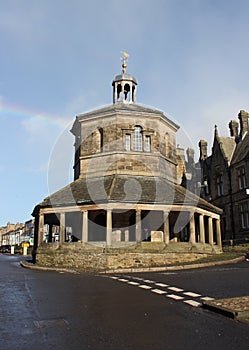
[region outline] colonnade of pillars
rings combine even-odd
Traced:
[[[193,244],[197,243],[208,243],[213,246],[214,242],[214,225],[213,221],[215,221],[215,230],[216,242],[218,246],[222,246],[220,224],[220,219],[215,218],[202,214],[195,215],[194,213],[189,213],[189,242]],[[112,233],[113,229],[112,222],[112,210],[107,208],[106,213],[106,245],[111,247],[112,241]],[[169,215],[169,211],[163,211],[163,242],[167,244],[170,242],[170,232]],[[142,241],[141,210],[136,210],[135,229],[135,236],[136,242]],[[82,242],[88,243],[88,210],[82,211]],[[63,244],[65,240],[65,212],[58,214],[60,218],[59,244]],[[39,246],[43,241],[44,218],[44,214],[40,212],[39,218],[38,241]],[[198,225],[198,241],[196,238],[196,220],[199,220]],[[206,216],[208,221],[206,225],[204,223],[204,217]]]

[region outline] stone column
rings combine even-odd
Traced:
[[[169,227],[169,213],[168,211],[164,211],[163,213],[164,217],[164,243],[167,244],[169,243],[170,236]]]
[[[216,229],[217,241],[217,245],[220,247],[222,247],[221,232],[220,221],[218,218],[216,221]]]
[[[87,243],[88,241],[88,212],[86,209],[84,212],[83,210],[82,220],[83,218],[82,227],[82,241],[83,243]]]
[[[107,211],[106,224],[106,242],[107,246],[111,246],[112,242],[112,210],[108,209]]]
[[[200,238],[200,243],[205,243],[205,237],[204,222],[204,215],[200,214],[199,217],[199,222]]]
[[[190,231],[189,242],[193,244],[197,243],[196,242],[195,229],[195,217],[194,213],[193,216],[192,213],[189,214],[192,215],[190,218],[190,223],[189,228],[190,226]]]
[[[124,89],[124,82],[122,81],[121,85],[122,87],[121,92],[122,90],[121,95],[121,102],[124,102],[125,98]]]
[[[114,92],[113,101],[114,103],[117,102],[117,88],[118,84],[115,82],[114,88]]]
[[[38,246],[43,242],[44,236],[44,215],[45,214],[41,213],[39,215],[39,221],[38,236]]]
[[[208,228],[209,240],[209,244],[212,245],[213,245],[213,221],[212,217],[209,217],[208,220]]]
[[[142,237],[141,236],[141,210],[136,210],[136,233],[135,231],[136,237],[136,242],[141,242]]]
[[[52,233],[53,227],[53,225],[49,224],[48,240],[48,242],[52,242],[52,235],[53,231]]]
[[[134,86],[134,92],[133,99],[135,103],[136,101],[136,86]]]
[[[60,225],[59,240],[60,245],[64,243],[65,239],[65,213],[61,213],[60,216]]]

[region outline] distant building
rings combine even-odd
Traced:
[[[229,122],[230,133],[230,137],[223,137],[219,136],[217,127],[215,127],[214,137],[211,155],[207,156],[207,143],[204,139],[199,142],[200,151],[201,181],[201,193],[202,197],[211,203],[223,209],[222,220],[222,240],[224,244],[236,244],[249,242],[249,140],[248,113],[242,109],[238,114],[239,122],[233,120]]]
[[[8,222],[6,226],[4,226],[0,227],[0,245],[4,245],[6,243],[4,243],[6,239],[5,235],[9,232],[15,229],[15,224],[13,224],[9,222]]]
[[[24,243],[28,243],[32,247],[34,243],[34,219],[32,219],[25,222],[25,224],[21,223],[19,223],[13,224],[9,223],[5,226],[0,228],[0,237],[1,235],[0,245],[20,246]]]

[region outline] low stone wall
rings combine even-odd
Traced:
[[[178,246],[179,251],[174,251],[173,247],[168,247],[159,244],[149,244],[143,243],[132,248],[126,249],[105,248],[100,246],[84,245],[80,243],[74,243],[61,246],[55,244],[45,245],[39,248],[36,255],[36,264],[41,266],[63,268],[70,268],[77,269],[88,272],[95,271],[106,271],[121,268],[132,268],[159,267],[192,262],[208,255],[211,252],[198,251],[196,246],[191,249],[191,245],[186,245],[184,250],[184,246]]]

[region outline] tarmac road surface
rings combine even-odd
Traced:
[[[249,339],[249,324],[230,319],[203,309],[200,305],[185,302],[191,300],[201,304],[201,297],[222,297],[227,294],[244,294],[248,289],[248,283],[239,280],[246,277],[248,281],[249,266],[247,262],[236,265],[216,268],[180,272],[168,274],[164,273],[117,275],[93,275],[37,271],[23,268],[18,263],[22,257],[0,254],[0,350],[25,350],[29,349],[42,350],[47,349],[69,350],[87,349],[112,350],[116,349],[153,350],[166,349],[183,350],[223,350],[243,350],[248,349]]]

